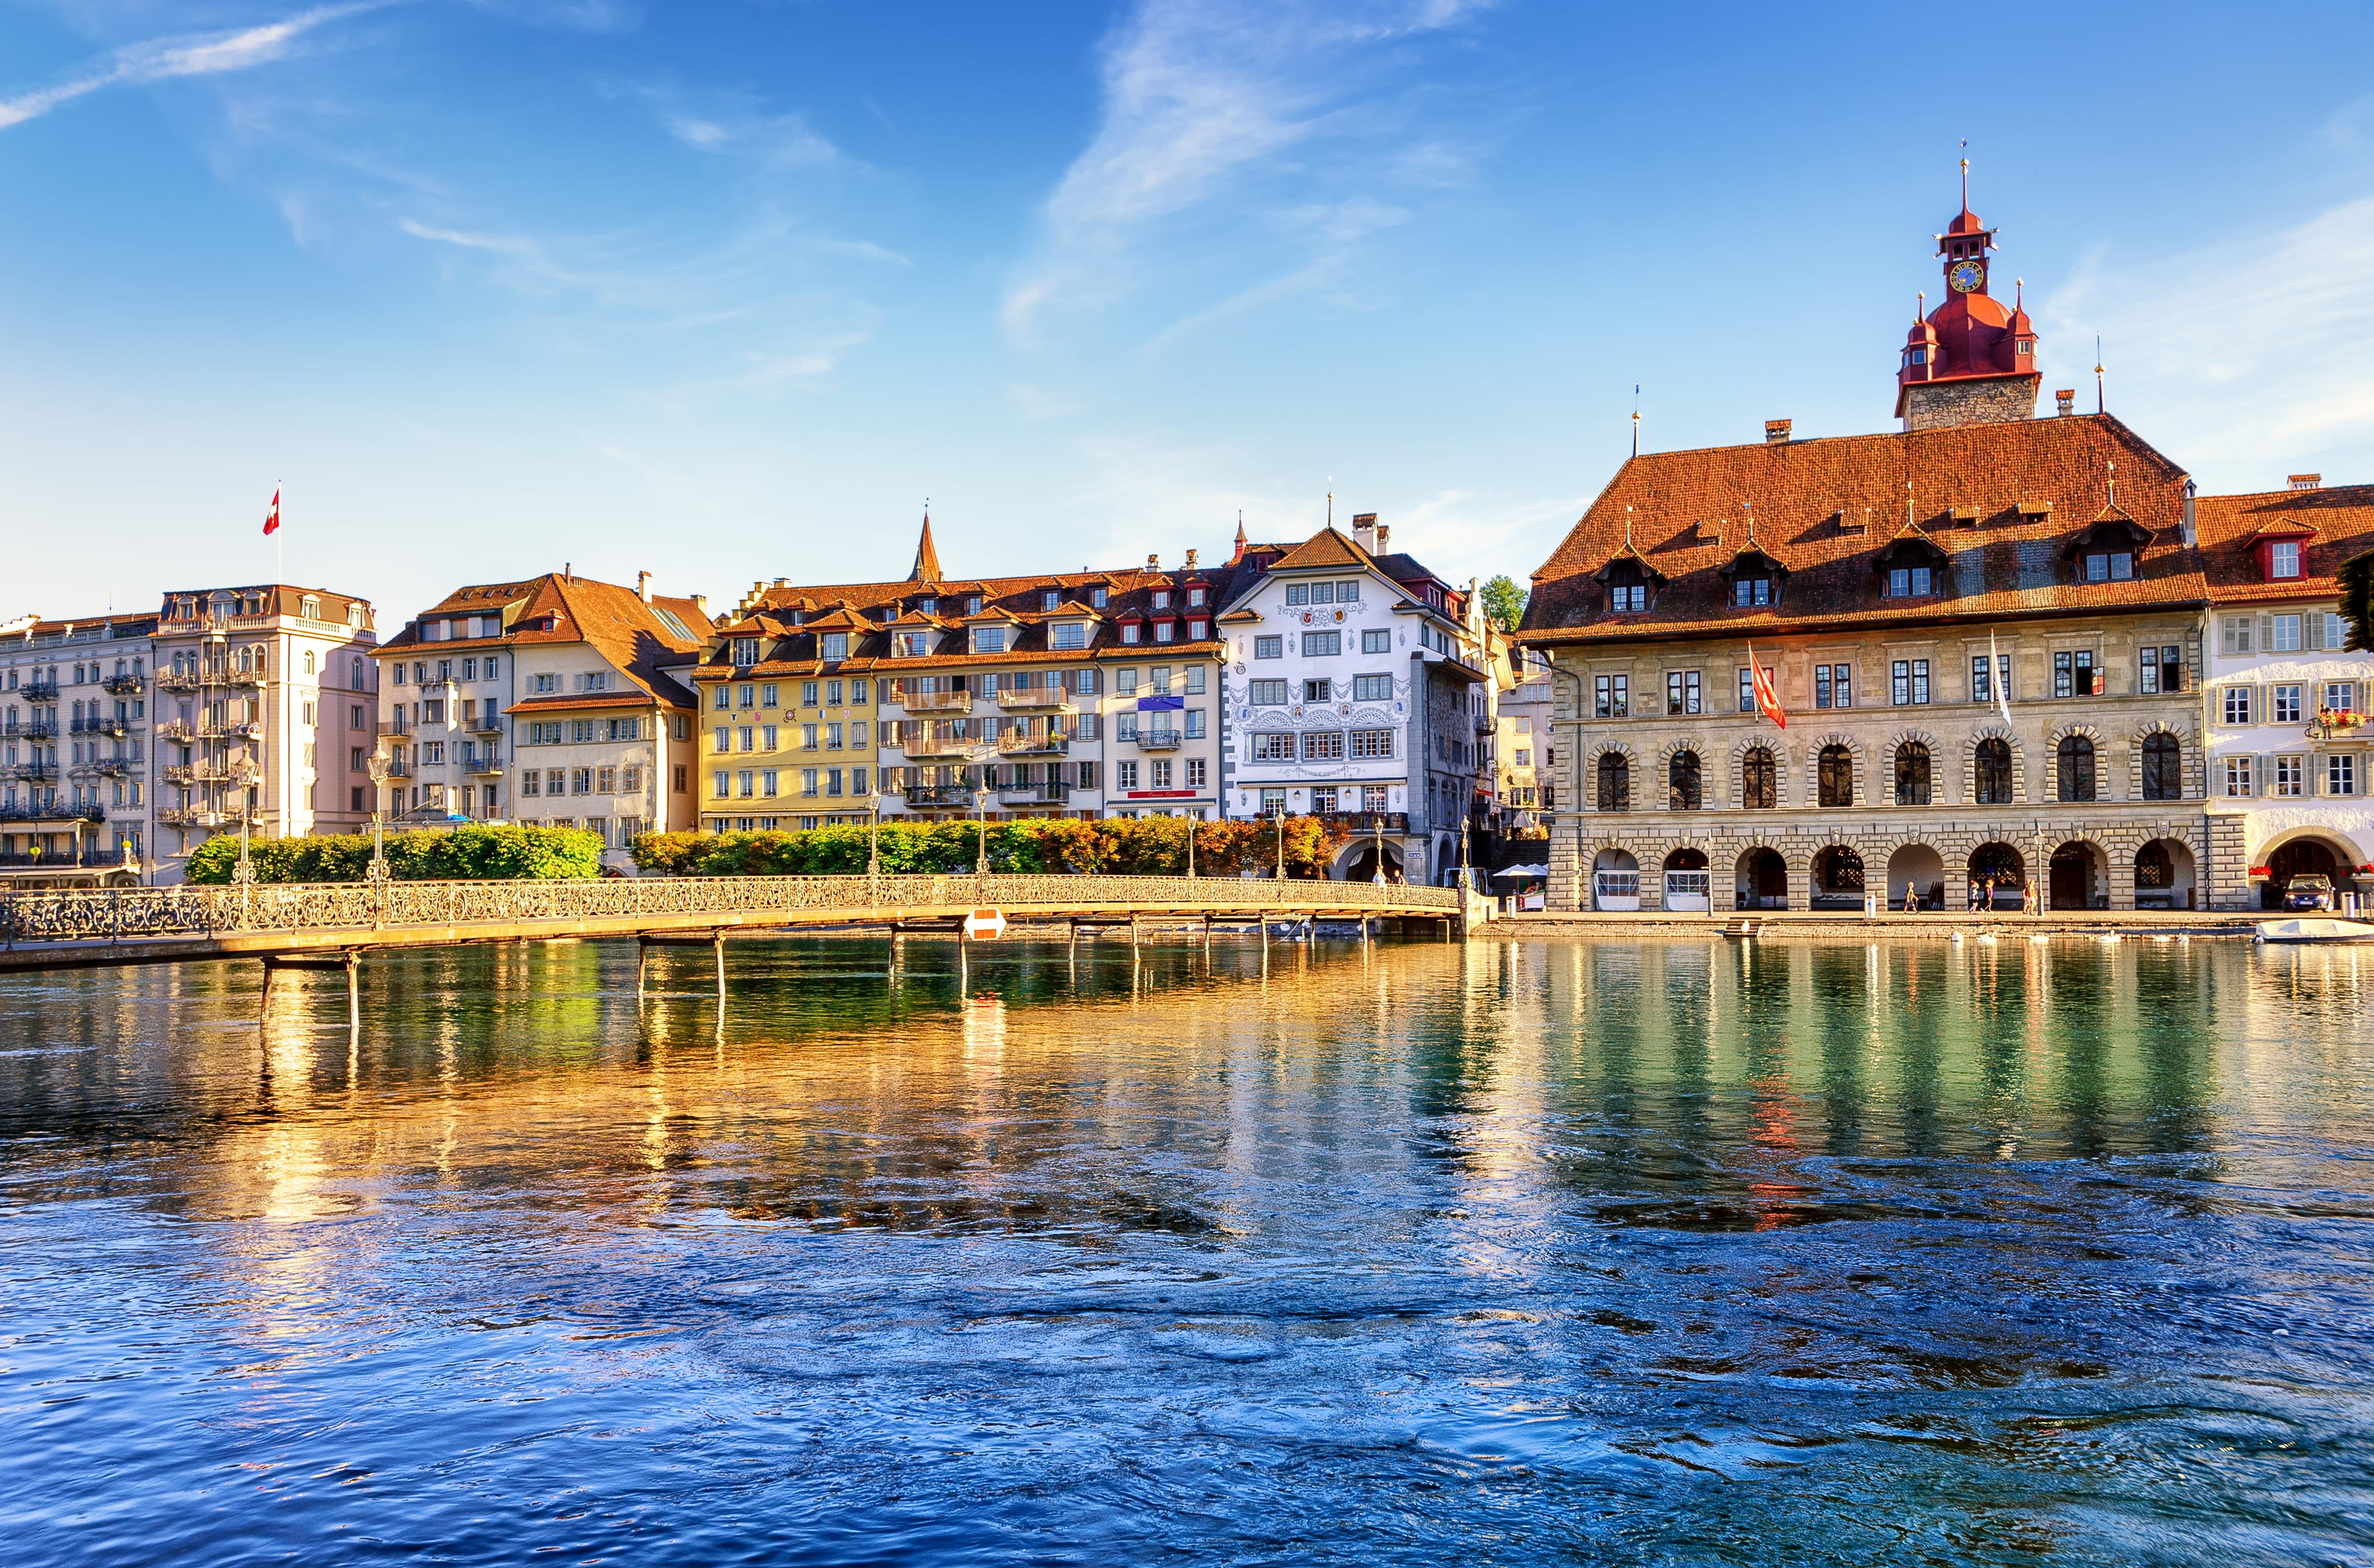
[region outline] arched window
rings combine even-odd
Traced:
[[[350,688],[358,691],[365,689],[364,662],[361,658],[356,657],[350,660]]]
[[[2142,761],[2142,791],[2144,799],[2151,801],[2180,800],[2183,794],[2181,745],[2175,736],[2160,731],[2147,737],[2144,743]]]
[[[1628,759],[1619,753],[1602,754],[1597,766],[1597,804],[1599,811],[1620,812],[1629,810]]]
[[[309,649],[304,650],[303,661],[303,673],[309,675],[316,673],[316,655],[313,649]]]
[[[1988,738],[1979,742],[1974,753],[1976,802],[1980,804],[2007,804],[2013,802],[2012,754],[2008,743],[2002,738]]]
[[[1823,748],[1818,756],[1818,804],[1824,807],[1845,807],[1853,804],[1852,759],[1849,748],[1841,744],[1832,744]]]
[[[1749,749],[1743,757],[1741,804],[1747,809],[1772,809],[1777,803],[1777,771],[1773,755],[1769,749],[1759,746]]]
[[[2063,739],[2057,749],[2056,765],[2058,799],[2063,802],[2090,802],[2096,799],[2095,752],[2091,741],[2083,736],[2072,735]]]
[[[1895,799],[1898,805],[1925,805],[1931,803],[1932,787],[1931,755],[1925,743],[1907,741],[1898,747],[1895,760]]]
[[[1701,772],[1700,760],[1696,751],[1683,750],[1674,754],[1669,762],[1669,794],[1668,810],[1693,811],[1701,807]]]

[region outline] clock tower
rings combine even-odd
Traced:
[[[1990,253],[1995,247],[1994,235],[1969,207],[1965,160],[1963,206],[1944,233],[1935,237],[1945,284],[1941,305],[1916,321],[1906,340],[1899,369],[1897,413],[1906,431],[2033,417],[2041,376],[2035,367],[2036,334],[2016,290],[2015,305],[2007,310],[1990,293]]]

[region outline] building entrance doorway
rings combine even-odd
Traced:
[[[2098,856],[2092,844],[2073,840],[2055,848],[2049,862],[2048,889],[2051,910],[2082,910],[2097,907],[2095,890]]]
[[[2269,875],[2262,890],[2262,907],[2272,910],[2282,909],[2284,894],[2294,878],[2306,875],[2321,875],[2329,879],[2335,890],[2341,889],[2347,869],[2326,843],[2313,838],[2298,838],[2281,845],[2268,858]]]

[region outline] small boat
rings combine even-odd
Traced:
[[[2374,942],[2374,923],[2327,918],[2296,918],[2259,922],[2256,928],[2257,941],[2273,943],[2342,942]]]

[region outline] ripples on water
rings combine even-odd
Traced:
[[[230,965],[0,980],[0,1516],[31,1562],[2362,1562],[2374,1559],[2368,992],[2374,955],[2156,943],[1981,947],[1600,942],[1287,948],[1168,946],[1134,980],[1127,949],[1002,946],[958,994],[947,945],[915,942],[894,989],[878,940],[737,943],[721,1023],[704,950],[666,952],[639,1017],[630,944],[566,943],[372,958],[356,1039],[336,975],[279,991],[258,1036],[256,970]]]

